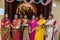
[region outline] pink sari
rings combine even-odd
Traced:
[[[36,27],[37,23],[36,19],[33,23],[32,20],[30,20],[29,23],[30,31],[31,31]],[[35,35],[35,31],[34,30],[31,34],[30,32],[30,40],[34,40]]]

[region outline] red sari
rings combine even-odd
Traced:
[[[1,33],[2,31],[1,35],[2,33],[1,37],[2,35],[2,40],[10,40],[11,39],[10,36],[10,29],[7,27],[11,27],[8,25],[10,24],[10,20],[8,19],[4,19],[4,17],[1,21]]]
[[[20,32],[19,28],[20,26],[20,22],[17,18],[17,20],[14,19],[12,25],[13,30],[12,31],[12,40],[19,40]],[[18,25],[18,29],[17,27]]]

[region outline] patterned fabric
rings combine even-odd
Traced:
[[[52,19],[50,20],[48,20],[46,24],[47,25],[55,25],[55,27],[51,26],[47,26],[46,31],[46,32],[47,38],[46,36],[45,40],[55,40],[54,37],[55,33],[57,29],[56,24],[56,20]]]
[[[11,27],[8,25],[10,24],[10,20],[8,19],[5,20],[4,17],[1,21],[1,30],[2,34],[1,32],[2,36],[2,40],[11,40],[10,33],[10,29],[7,27]]]
[[[24,22],[23,23],[24,30],[23,33],[23,40],[29,40],[29,32],[28,23],[28,19],[23,19]]]
[[[36,20],[32,21],[34,20],[30,20],[29,23],[30,31],[31,31],[36,27],[37,23],[37,21]],[[30,40],[34,40],[35,33],[35,29],[31,34],[30,32]]]
[[[44,38],[45,28],[39,25],[43,25],[46,21],[45,19],[40,19],[37,23],[36,29],[35,36],[34,40],[44,40]]]
[[[20,26],[20,20],[17,19],[17,20],[14,19],[12,23],[13,27],[12,28],[12,40],[19,40],[20,34],[20,28],[19,30]]]

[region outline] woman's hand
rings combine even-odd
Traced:
[[[47,36],[49,35],[45,34],[45,38],[49,37]]]
[[[29,26],[29,33],[31,33],[31,28]]]
[[[55,25],[51,25],[51,26],[55,28]]]
[[[29,33],[32,33],[30,30]]]
[[[10,28],[10,24],[9,24],[5,26],[7,27],[5,28]]]
[[[32,33],[35,29],[37,28],[33,28]]]
[[[15,27],[12,25],[11,26],[14,30]]]

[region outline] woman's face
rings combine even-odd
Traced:
[[[24,18],[26,19],[27,17],[25,14]]]
[[[33,21],[35,18],[34,14],[32,17]]]
[[[14,18],[17,19],[18,17],[18,15],[15,15]]]
[[[20,15],[20,18],[22,18],[22,15]]]
[[[8,18],[8,14],[5,14],[4,17],[7,18]]]
[[[52,19],[52,16],[48,16],[48,19]]]
[[[38,20],[38,17],[36,17],[36,20]]]
[[[40,15],[40,19],[44,18],[43,17],[43,15]]]

